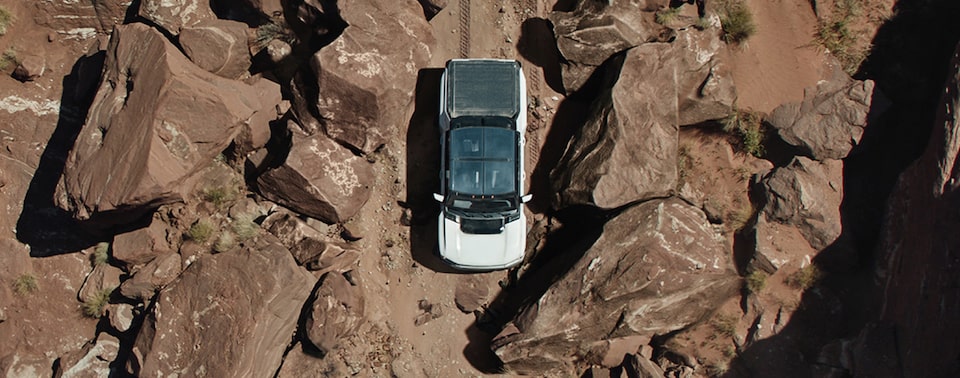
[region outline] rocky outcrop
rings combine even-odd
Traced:
[[[739,277],[734,273],[724,238],[710,225],[701,211],[676,199],[649,201],[626,210],[605,225],[602,234],[577,263],[536,302],[517,316],[512,324],[494,340],[495,352],[510,370],[522,374],[549,374],[573,375],[573,361],[577,360],[597,365],[612,344],[609,340],[631,336],[649,338],[685,328],[699,321],[723,302],[735,294],[740,285]]]
[[[238,131],[239,125],[261,107],[255,92],[248,85],[218,77],[197,67],[186,59],[162,34],[143,24],[129,24],[117,28],[111,37],[102,81],[81,131],[65,165],[62,187],[58,189],[58,206],[71,211],[77,219],[87,219],[98,213],[112,212],[139,213],[183,198],[184,182],[208,164],[228,145]]]
[[[149,226],[132,231],[116,235],[112,245],[112,257],[123,265],[129,271],[136,266],[145,264],[151,261],[156,257],[174,252],[168,241],[168,225],[155,215],[152,219]]]
[[[393,1],[378,0],[339,4],[339,15],[349,25],[337,39],[311,57],[308,69],[301,70],[293,80],[293,110],[300,124],[310,134],[323,131],[334,140],[368,154],[382,144],[387,136],[404,129],[406,122],[406,108],[412,101],[419,67],[428,66],[431,58],[430,46],[434,44],[432,29],[420,12],[420,6],[413,0]]]
[[[230,79],[237,79],[249,69],[251,62],[251,58],[248,46],[247,25],[240,22],[226,20],[213,19],[204,21],[192,26],[182,28],[178,40],[184,52],[196,65],[216,75]]]
[[[462,312],[471,313],[487,303],[489,292],[489,288],[481,277],[476,275],[465,275],[458,277],[454,293],[454,300],[456,305]]]
[[[362,290],[350,281],[341,273],[332,272],[322,276],[320,284],[314,294],[310,312],[304,326],[308,340],[324,354],[328,353],[337,346],[340,341],[356,333],[359,327],[364,322],[364,300]]]
[[[352,270],[359,260],[360,255],[359,251],[345,244],[326,240],[326,237],[303,221],[287,212],[279,211],[268,216],[263,222],[262,226],[281,241],[290,251],[297,263],[303,266],[319,275],[330,271],[341,272]]]
[[[884,282],[883,305],[879,321],[893,328],[885,338],[895,340],[895,353],[882,353],[890,348],[871,349],[864,347],[855,349],[855,360],[867,362],[887,358],[886,366],[898,366],[892,361],[898,359],[899,374],[916,377],[960,374],[960,362],[955,358],[960,352],[960,307],[960,293],[957,289],[957,273],[960,269],[960,218],[956,215],[960,206],[960,118],[956,112],[960,107],[960,45],[954,53],[927,147],[922,156],[903,172],[890,196],[878,249],[881,253],[881,268],[878,275]],[[869,364],[852,372],[856,375],[872,371]]]
[[[373,172],[366,160],[356,156],[324,135],[303,136],[294,131],[289,153],[284,161],[276,167],[265,172],[257,179],[258,189],[264,196],[299,213],[330,223],[342,222],[355,215],[366,202],[370,195],[369,183],[373,181]]]
[[[829,81],[815,87],[805,90],[804,99],[801,103],[789,103],[777,107],[766,120],[784,141],[803,150],[804,153],[817,160],[844,158],[859,144],[868,121],[868,117],[873,99],[874,85],[872,80],[861,81],[848,79],[844,82]]]
[[[139,7],[139,16],[157,25],[170,34],[175,36],[179,35],[182,29],[188,27],[196,26],[205,21],[217,19],[210,7],[210,1],[202,0],[141,0]]]
[[[160,292],[152,312],[148,313],[135,342],[129,367],[132,373],[139,376],[164,376],[172,374],[220,376],[269,376],[274,374],[294,333],[301,308],[313,288],[314,278],[296,264],[286,249],[274,238],[264,235],[239,250],[211,255],[203,255],[186,270],[177,281]]]
[[[132,277],[122,282],[119,288],[121,295],[127,298],[143,301],[151,300],[156,292],[173,282],[183,270],[183,262],[180,254],[174,253],[169,253],[160,256],[152,260],[141,268],[135,271]]]
[[[56,364],[53,374],[54,378],[67,378],[100,377],[109,376],[111,372],[110,365],[117,357],[120,347],[120,343],[118,339],[106,333],[100,333],[97,338],[96,342],[87,344],[79,350],[67,354],[59,358],[59,364]]]
[[[613,82],[592,104],[590,117],[569,143],[563,156],[551,174],[552,187],[557,195],[553,200],[554,207],[559,209],[574,205],[590,205],[605,208],[614,208],[636,201],[668,195],[676,187],[677,173],[678,123],[677,67],[669,63],[674,55],[669,44],[651,43],[630,50],[621,61],[611,61],[611,71],[620,66],[619,78],[613,77]]]
[[[721,119],[729,115],[737,98],[737,94],[730,69],[724,58],[726,55],[722,53],[727,45],[720,40],[721,32],[719,18],[715,15],[709,15],[704,18],[710,25],[706,30],[690,28],[677,32],[676,39],[670,44],[674,46],[675,59],[666,63],[677,67],[679,125],[693,125],[707,121]]]
[[[579,90],[596,69],[613,55],[657,38],[668,30],[654,21],[654,10],[666,5],[666,1],[618,2],[580,1],[575,9],[569,12],[553,12],[548,16],[553,25],[559,51],[564,61],[562,66],[563,86],[568,94]]]
[[[11,76],[23,82],[35,80],[44,74],[46,61],[44,57],[32,54],[21,57],[18,57],[17,65]]]
[[[765,200],[762,216],[771,221],[797,226],[811,247],[819,251],[835,242],[841,233],[840,205],[843,194],[842,162],[835,160],[819,163],[804,157],[797,157],[786,166],[775,169],[763,179],[762,184]]]
[[[80,302],[85,302],[94,297],[100,292],[107,290],[113,290],[120,286],[120,278],[123,273],[120,269],[107,264],[100,264],[95,266],[85,279],[78,293],[77,298]]]

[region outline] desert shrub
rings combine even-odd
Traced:
[[[98,291],[89,297],[85,299],[82,305],[83,314],[89,317],[98,318],[105,314],[105,308],[115,288],[105,288]]]
[[[226,186],[217,186],[215,187],[210,187],[203,190],[203,198],[204,200],[213,204],[218,208],[222,207],[226,204],[235,200],[238,194],[234,187]]]
[[[233,248],[236,244],[236,238],[232,232],[227,231],[220,234],[213,246],[214,251],[221,253],[228,251]]]
[[[725,118],[721,122],[724,131],[738,138],[739,142],[738,145],[741,150],[756,157],[761,157],[766,152],[763,145],[764,135],[764,131],[762,123],[762,118],[759,113],[739,109],[735,109]]]
[[[109,260],[109,255],[110,243],[106,242],[99,242],[94,249],[94,253],[90,255],[90,259],[93,266],[98,266],[107,263]]]
[[[8,28],[11,24],[14,18],[11,12],[4,6],[0,6],[0,37],[6,34]]]
[[[675,8],[669,7],[666,9],[660,10],[656,12],[655,17],[656,22],[662,25],[666,25],[676,20],[679,15],[680,11],[679,7]]]
[[[720,3],[720,9],[719,14],[722,30],[721,38],[728,43],[739,44],[743,42],[756,32],[756,27],[749,9],[741,0],[725,0]]]
[[[808,264],[808,265],[796,271],[788,276],[783,282],[796,289],[805,290],[809,288],[822,278],[822,271],[814,264]]]
[[[765,287],[766,283],[767,274],[762,271],[758,270],[752,270],[747,276],[745,280],[745,286],[748,292],[756,294],[760,293]]]
[[[0,57],[0,70],[5,70],[11,67],[11,66],[15,66],[19,63],[16,50],[11,47],[6,50]]]
[[[686,144],[681,144],[678,149],[677,162],[677,170],[678,174],[677,189],[681,187],[686,180],[693,168],[694,162],[691,155],[690,146]]]
[[[737,320],[735,317],[724,315],[717,315],[712,323],[713,328],[715,329],[717,333],[725,337],[732,337],[735,335]]]
[[[231,225],[232,230],[240,241],[246,240],[256,236],[259,231],[259,225],[254,220],[255,218],[253,214],[242,213],[238,215],[233,221]]]
[[[258,49],[265,47],[269,42],[275,39],[278,39],[292,45],[296,40],[296,35],[289,26],[283,17],[274,17],[268,22],[258,27],[256,31],[256,36],[254,42],[254,46]]]
[[[201,219],[194,223],[190,228],[187,233],[187,237],[191,240],[193,240],[199,243],[203,243],[207,241],[212,235],[215,229],[209,220]]]
[[[38,288],[37,280],[32,274],[28,273],[24,273],[15,280],[14,279],[13,288],[16,293],[20,295],[26,295],[35,292]]]

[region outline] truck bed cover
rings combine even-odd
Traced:
[[[463,116],[500,116],[514,118],[520,113],[520,84],[517,72],[520,68],[519,63],[512,61],[490,60],[452,60],[446,65],[447,75],[446,89],[447,97],[446,109],[451,118]]]

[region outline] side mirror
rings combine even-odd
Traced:
[[[533,197],[533,195],[531,194],[527,194],[521,197],[521,203],[527,203],[531,201]]]
[[[433,193],[433,198],[438,202],[443,202],[444,198],[441,194],[437,193]]]

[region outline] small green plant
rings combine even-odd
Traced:
[[[215,230],[214,226],[206,219],[200,219],[191,226],[187,233],[187,237],[191,240],[193,240],[199,243],[203,243],[207,241],[212,235]]]
[[[5,70],[12,66],[16,66],[19,62],[16,51],[13,47],[9,47],[0,57],[0,70]]]
[[[236,190],[234,188],[226,186],[217,186],[204,189],[203,193],[203,197],[206,201],[214,204],[219,209],[236,198],[237,194]]]
[[[732,316],[722,315],[717,315],[712,323],[713,328],[721,335],[729,338],[735,336],[737,322],[736,318]]]
[[[226,252],[232,249],[236,244],[236,239],[232,232],[226,231],[221,234],[217,239],[213,246],[214,251],[221,253]]]
[[[762,271],[758,270],[752,270],[747,276],[745,280],[745,287],[749,293],[758,294],[765,288],[766,282],[767,274]]]
[[[669,7],[662,10],[657,11],[655,15],[655,21],[662,25],[666,25],[673,22],[678,18],[680,11],[679,7],[675,8]]]
[[[83,314],[89,317],[96,318],[102,317],[105,313],[106,306],[109,302],[111,296],[115,288],[105,288],[96,292],[89,297],[85,299],[82,305]]]
[[[260,227],[254,220],[255,218],[253,214],[243,213],[237,216],[232,222],[231,227],[239,240],[242,241],[252,238],[258,234]]]
[[[13,284],[14,291],[19,295],[26,295],[35,292],[38,288],[37,280],[32,274],[28,273],[24,273],[15,280]]]
[[[101,242],[96,245],[93,252],[90,256],[91,263],[95,266],[103,265],[109,261],[110,254],[109,256],[110,243],[106,242]]]
[[[4,6],[0,6],[0,37],[6,34],[8,28],[12,22],[14,18],[10,11]]]
[[[747,153],[756,157],[762,157],[765,152],[763,144],[764,136],[764,131],[762,123],[762,118],[759,113],[737,109],[735,109],[725,118],[721,122],[723,131],[735,136],[739,139],[739,145],[743,152]]]
[[[822,277],[822,271],[814,264],[808,264],[808,265],[796,271],[788,276],[783,282],[796,289],[805,290],[811,287],[819,281]]]
[[[756,33],[756,26],[753,20],[751,11],[742,0],[725,0],[720,3],[720,10],[719,14],[722,30],[721,38],[728,43],[739,44],[743,42],[751,36]]]
[[[296,35],[289,26],[283,17],[274,17],[268,22],[259,26],[256,30],[256,37],[254,41],[254,46],[258,49],[265,47],[269,42],[275,39],[278,39],[292,45],[296,40]]]

